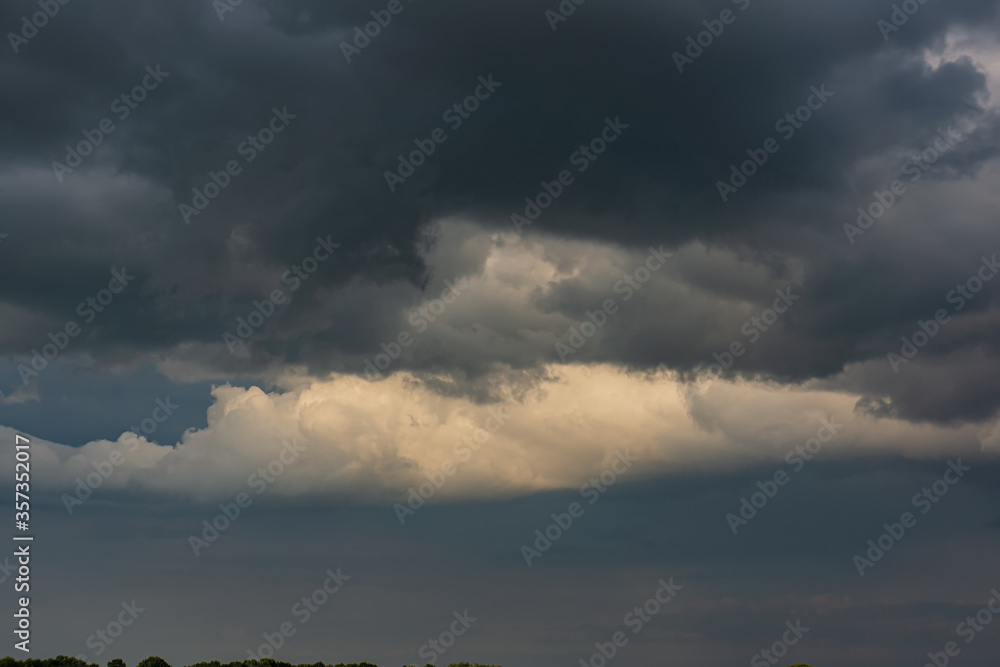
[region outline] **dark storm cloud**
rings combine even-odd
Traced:
[[[925,181],[971,179],[1000,146],[992,113],[981,107],[987,77],[967,58],[931,69],[921,54],[953,28],[985,24],[995,18],[996,0],[929,4],[886,41],[875,24],[891,12],[890,2],[753,3],[680,74],[670,55],[732,3],[589,2],[553,31],[543,13],[548,5],[524,0],[502,3],[410,2],[349,64],[340,47],[378,6],[305,1],[244,3],[220,21],[210,2],[68,4],[27,44],[0,54],[0,79],[10,100],[0,115],[0,202],[6,223],[0,281],[11,318],[0,339],[4,354],[24,355],[75,316],[76,304],[105,286],[110,268],[125,265],[139,277],[78,343],[104,363],[122,363],[191,343],[221,343],[221,335],[322,238],[329,236],[342,247],[253,344],[251,361],[242,364],[225,352],[202,352],[199,359],[225,377],[280,362],[305,363],[317,370],[360,370],[363,358],[400,330],[400,315],[415,299],[400,283],[433,284],[418,250],[423,224],[455,214],[509,231],[509,216],[567,165],[570,154],[601,132],[605,118],[619,118],[630,127],[529,231],[634,246],[697,242],[743,254],[774,273],[767,284],[743,285],[714,276],[693,276],[699,294],[667,311],[655,302],[614,324],[607,343],[587,349],[578,359],[691,369],[704,365],[739,332],[703,334],[720,320],[707,314],[720,302],[741,299],[764,308],[796,260],[804,266],[802,300],[785,327],[760,345],[737,371],[797,380],[838,373],[848,363],[882,359],[915,322],[932,314],[946,291],[1000,242],[993,230],[975,223],[943,242],[934,242],[933,220],[907,214],[914,233],[903,242],[875,229],[851,247],[841,226],[898,174],[901,161],[884,161],[885,154],[922,151],[939,127],[959,117],[975,121],[978,133],[948,154]],[[983,317],[975,328],[954,326],[909,369],[931,362],[951,382],[971,389],[942,394],[943,383],[927,382],[919,400],[895,377],[875,379],[861,392],[892,401],[902,415],[938,419],[985,418],[997,401],[995,385],[945,361],[963,348],[982,348],[995,364],[995,327],[987,314],[998,297],[984,293],[968,310]],[[726,204],[715,184],[775,132],[775,122],[804,103],[819,85],[834,94]],[[451,345],[398,365],[478,376],[490,367],[479,345]],[[106,116],[117,125],[98,151],[59,183],[50,166]],[[450,137],[416,173],[390,193],[383,173],[440,126]],[[210,205],[186,225],[178,208],[232,159],[243,169]],[[577,318],[603,288],[565,283],[548,300],[549,311]],[[449,129],[441,113],[474,92],[482,75],[502,83],[459,128]],[[122,121],[110,105],[157,65],[170,74]],[[249,164],[239,144],[268,123],[275,108],[296,118]],[[515,335],[496,359],[520,369],[557,358],[550,346],[523,345]],[[963,222],[977,223],[989,210],[955,193],[951,209]],[[18,2],[0,9],[0,24],[13,30],[35,3]],[[383,285],[384,291],[337,297],[337,288],[350,284]],[[886,171],[857,167],[878,158]]]

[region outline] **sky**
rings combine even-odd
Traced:
[[[95,663],[160,655],[173,665],[267,657],[295,663],[446,664],[467,661],[516,667],[789,665],[988,667],[1000,648],[1000,577],[992,566],[1000,540],[1000,279],[1000,35],[996,0],[713,0],[709,1],[205,0],[12,0],[1,7],[0,90],[0,485],[15,491],[15,443],[30,440],[31,657],[74,655]],[[16,607],[12,550],[0,563],[6,609]]]

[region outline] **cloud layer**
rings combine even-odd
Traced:
[[[217,387],[206,428],[190,431],[172,448],[158,446],[127,432],[115,441],[95,441],[77,449],[38,441],[33,452],[41,489],[73,495],[75,486],[104,470],[100,496],[118,500],[147,496],[198,502],[228,500],[238,493],[252,491],[307,504],[319,501],[382,506],[408,499],[409,491],[424,486],[436,502],[487,500],[582,487],[605,474],[604,485],[627,472],[619,462],[627,456],[630,482],[665,476],[759,472],[769,478],[775,469],[799,470],[816,458],[826,463],[891,459],[926,461],[963,457],[970,461],[994,461],[998,453],[997,427],[916,425],[862,410],[856,396],[809,386],[791,388],[765,383],[706,381],[698,385],[682,384],[672,372],[630,373],[608,365],[547,367],[545,375],[526,381],[519,395],[479,404],[462,395],[447,396],[429,380],[401,372],[376,383],[345,374],[322,379],[288,378],[286,391],[266,393],[259,388]]]

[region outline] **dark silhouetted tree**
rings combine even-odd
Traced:
[[[165,660],[157,656],[151,656],[139,662],[136,667],[172,667]]]

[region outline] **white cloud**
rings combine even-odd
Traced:
[[[284,441],[295,441],[307,449],[299,461],[289,465],[268,493],[280,497],[317,500],[321,498],[379,504],[392,503],[450,461],[461,466],[436,495],[434,501],[504,497],[544,490],[577,487],[609,466],[617,451],[627,449],[640,459],[629,474],[634,478],[671,473],[736,470],[758,465],[782,466],[786,452],[815,435],[822,419],[830,416],[846,426],[822,452],[823,460],[853,459],[891,454],[918,459],[988,456],[983,449],[997,438],[981,440],[981,428],[970,426],[949,428],[853,415],[857,396],[805,386],[791,387],[749,382],[707,382],[699,390],[680,384],[672,373],[637,374],[615,367],[573,365],[547,368],[549,375],[519,400],[483,406],[461,397],[436,394],[423,380],[404,373],[376,383],[345,374],[321,379],[286,378],[287,391],[267,393],[256,387],[218,386],[205,429],[189,431],[174,448],[156,446],[140,438],[133,452],[130,437],[90,443],[79,449],[36,440],[33,448],[35,485],[49,491],[72,492],[75,479],[93,471],[93,463],[107,460],[114,449],[121,450],[126,461],[102,486],[101,492],[172,496],[206,501],[221,500],[247,488],[247,476],[277,457]],[[465,462],[456,444],[467,441],[499,411],[505,414],[505,423]]]

